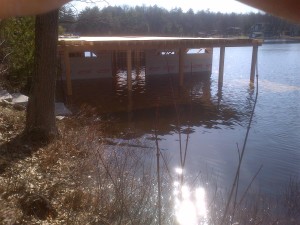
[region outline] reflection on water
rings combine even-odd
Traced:
[[[214,51],[213,66],[211,77],[206,77],[186,75],[184,88],[179,88],[177,75],[145,77],[144,69],[133,75],[133,91],[128,93],[126,83],[126,73],[120,70],[113,79],[73,81],[74,94],[73,102],[76,106],[86,104],[94,108],[93,115],[97,115],[104,122],[100,129],[104,131],[104,136],[118,142],[128,143],[132,140],[144,139],[153,141],[153,131],[157,125],[160,148],[172,156],[172,162],[174,167],[178,166],[179,139],[179,135],[189,135],[187,162],[185,170],[187,174],[194,174],[200,171],[212,171],[218,178],[219,186],[227,188],[232,182],[238,160],[237,142],[241,147],[243,141],[253,103],[255,87],[249,85],[249,77],[252,48],[226,48],[224,83],[222,90],[218,89],[218,65],[219,59],[218,50]],[[259,50],[258,62],[259,80],[259,95],[258,102],[250,132],[245,158],[241,171],[241,183],[248,184],[260,165],[264,166],[252,187],[263,192],[279,193],[290,176],[300,176],[300,141],[300,101],[300,65],[299,61],[300,47],[299,43],[289,45],[263,45]]]
[[[174,183],[174,208],[177,221],[180,225],[207,225],[207,216],[208,212],[207,211],[206,202],[205,189],[201,187],[196,188],[195,190],[191,190],[190,186],[180,184],[180,182],[176,181]],[[181,169],[175,169],[181,176],[182,172]]]
[[[200,75],[191,75],[187,74],[185,78],[185,85],[182,89],[178,85],[178,79],[177,75],[165,75],[146,77],[143,71],[138,75],[134,72],[133,81],[133,91],[128,93],[126,83],[126,72],[120,71],[113,79],[73,81],[74,96],[72,100],[75,105],[82,105],[87,104],[95,109],[105,121],[114,121],[114,126],[104,132],[109,136],[117,136],[125,133],[130,134],[135,133],[129,137],[140,137],[144,135],[151,134],[156,120],[159,120],[158,127],[158,135],[175,134],[179,127],[183,133],[189,132],[194,133],[196,127],[204,127],[208,129],[221,129],[222,127],[233,128],[236,124],[243,123],[245,117],[248,117],[252,107],[251,100],[251,91],[249,91],[249,101],[241,107],[229,106],[222,98],[222,91],[215,95],[211,95],[215,90],[209,77]]]

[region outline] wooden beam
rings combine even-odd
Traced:
[[[69,52],[88,51],[112,50],[116,50],[125,51],[135,49],[143,50],[152,49],[178,49],[178,47],[185,49],[192,48],[202,48],[225,47],[234,47],[253,46],[254,44],[261,45],[261,43],[259,40],[245,39],[229,39],[224,38],[220,39],[209,39],[197,38],[182,40],[182,38],[172,39],[163,39],[154,41],[145,39],[144,41],[138,40],[129,40],[121,39],[124,41],[116,40],[109,40],[109,36],[107,40],[98,39],[96,38],[92,41],[92,45],[88,42],[83,40],[61,39],[59,40],[58,49],[68,46]]]
[[[67,94],[69,96],[73,95],[72,94],[72,86],[71,75],[71,71],[70,60],[69,53],[68,49],[65,49],[64,52],[64,60],[66,75],[65,73],[66,77]]]
[[[250,81],[253,82],[254,82],[255,78],[255,72],[257,60],[258,49],[258,45],[254,45],[253,47],[252,54],[251,69],[250,76]]]
[[[220,55],[219,68],[219,72],[218,85],[219,87],[223,86],[223,82],[224,68],[225,52],[225,47],[220,47]]]
[[[131,91],[132,89],[132,52],[131,50],[127,50],[127,82],[128,90]]]
[[[183,86],[184,82],[184,59],[185,53],[184,49],[180,49],[179,52],[179,85],[182,86]]]

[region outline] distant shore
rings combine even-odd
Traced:
[[[290,43],[300,43],[300,37],[298,36],[294,37],[286,36],[282,36],[282,37],[266,38],[264,39],[263,44],[273,44]]]

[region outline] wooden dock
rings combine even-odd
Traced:
[[[185,54],[188,49],[213,48],[220,47],[219,86],[222,86],[223,82],[225,51],[225,47],[242,47],[251,46],[253,47],[250,77],[250,81],[253,82],[255,75],[255,69],[257,58],[258,46],[262,45],[261,41],[253,39],[229,38],[203,38],[181,37],[81,37],[71,38],[67,38],[59,38],[59,44],[58,49],[63,59],[64,69],[66,77],[67,89],[67,94],[72,96],[72,89],[71,72],[72,70],[70,62],[70,55],[87,52],[101,52],[101,51],[114,53],[115,52],[126,52],[127,62],[127,81],[128,91],[132,91],[132,55],[140,55],[138,53],[145,51],[152,50],[168,51],[172,50],[178,54],[178,76],[180,85],[183,85],[184,71],[184,64]]]

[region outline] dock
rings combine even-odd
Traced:
[[[146,64],[145,62],[146,71],[150,71],[152,75],[156,69],[160,72],[177,73],[180,86],[184,86],[184,75],[190,64],[192,69],[202,72],[205,71],[211,74],[211,63],[202,64],[195,61],[201,58],[194,56],[189,56],[187,52],[191,49],[199,49],[199,52],[204,49],[202,58],[211,61],[212,53],[212,48],[220,48],[219,76],[218,83],[219,87],[222,87],[223,83],[225,52],[226,47],[253,47],[252,55],[250,77],[250,82],[254,82],[255,76],[255,68],[257,61],[258,47],[262,44],[261,41],[254,39],[230,38],[205,38],[183,37],[74,37],[60,37],[58,43],[58,48],[62,63],[65,76],[68,97],[72,95],[72,78],[75,68],[82,67],[82,63],[86,57],[87,67],[97,67],[94,72],[89,69],[78,71],[78,76],[83,73],[98,74],[99,78],[104,77],[111,77],[114,70],[116,60],[116,55],[121,52],[126,56],[127,86],[129,93],[132,89],[132,80],[133,60],[135,65],[139,65],[141,54],[146,55]],[[151,64],[160,62],[159,55],[168,59],[170,63],[160,68],[154,68],[149,70]],[[77,59],[72,59],[75,55]],[[88,56],[84,55],[89,52]],[[191,57],[194,61],[191,61]]]

